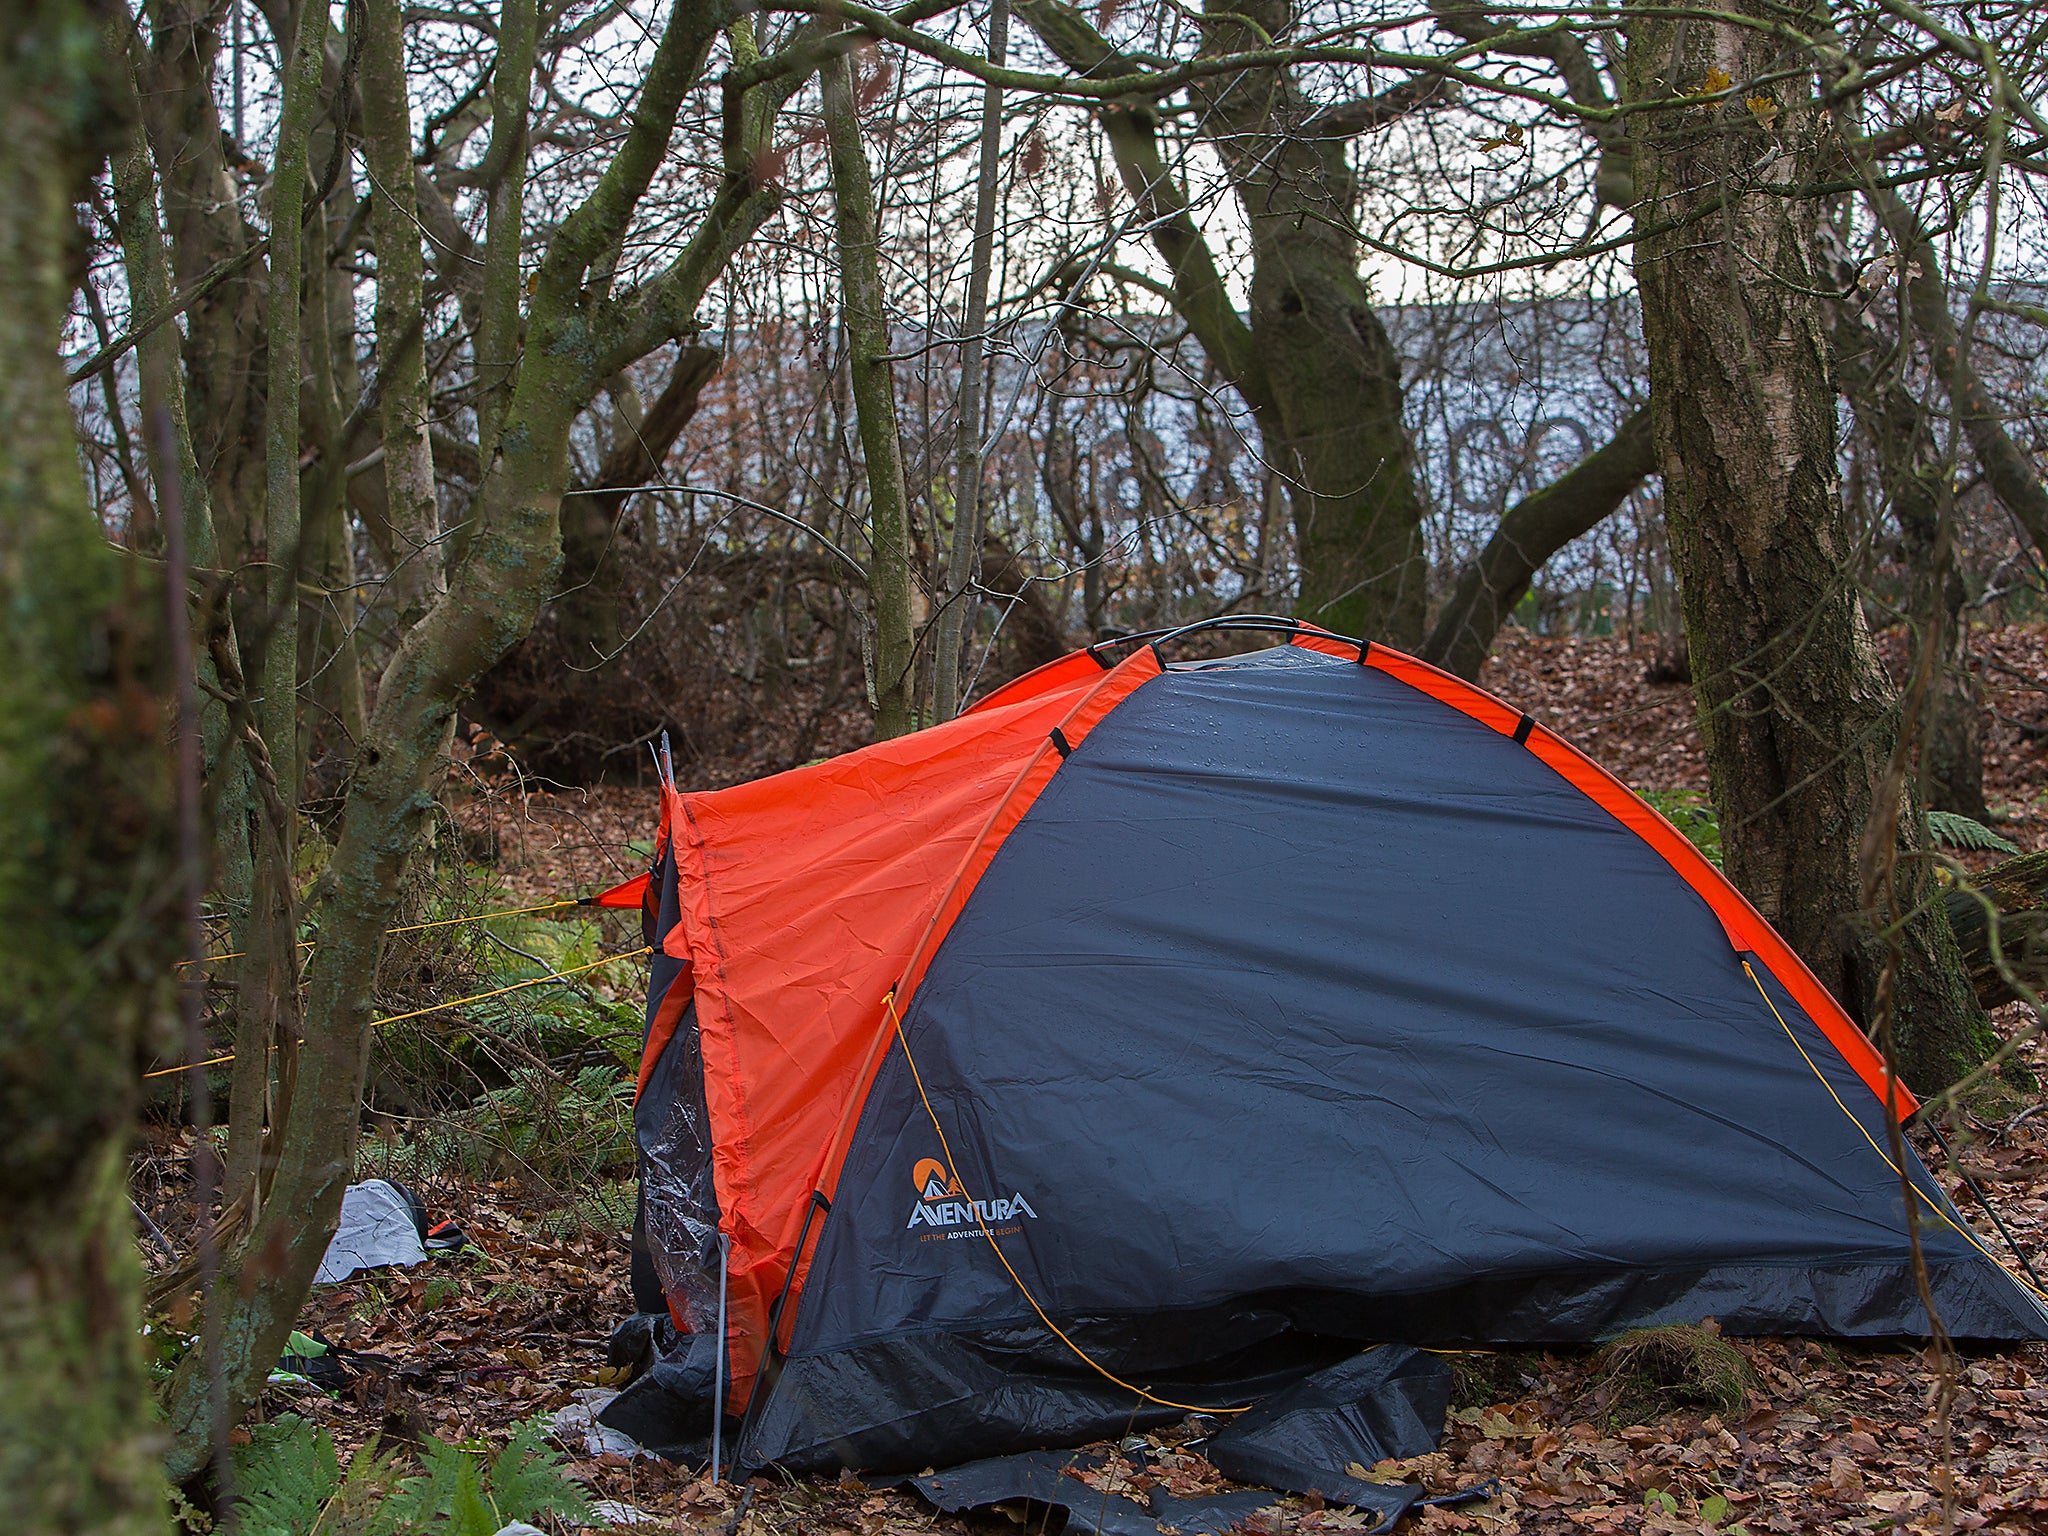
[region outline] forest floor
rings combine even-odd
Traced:
[[[1454,1416],[1440,1452],[1373,1472],[1445,1492],[1499,1479],[1498,1495],[1482,1504],[1423,1510],[1406,1528],[1479,1532],[2048,1531],[2048,1345],[1965,1353],[1944,1367],[1928,1350],[1741,1338],[1736,1376],[1718,1407],[1613,1371],[1590,1349],[1458,1357]],[[630,1308],[624,1223],[560,1188],[524,1176],[468,1177],[443,1171],[427,1188],[433,1216],[459,1220],[474,1251],[319,1289],[302,1321],[352,1352],[353,1377],[338,1394],[280,1386],[264,1404],[332,1427],[338,1441],[502,1440],[516,1423],[615,1384],[605,1365],[605,1336]],[[1618,640],[1549,640],[1509,631],[1486,684],[1580,744],[1636,788],[1680,795],[1706,789],[1688,689],[1643,680],[1648,654]],[[785,1533],[1038,1532],[1044,1510],[964,1517],[938,1515],[913,1495],[838,1482],[766,1477],[715,1486],[689,1470],[648,1459],[592,1454],[572,1436],[570,1472],[593,1493],[650,1517],[642,1529],[767,1536]],[[541,794],[503,782],[462,817],[464,841],[494,853],[500,882],[521,900],[599,889],[640,869],[655,810],[645,786]],[[2038,628],[1987,635],[1987,787],[1999,831],[2028,850],[2048,843],[2048,634]],[[2048,1254],[2048,1116],[2010,1098],[1969,1127],[1953,1164],[1923,1150],[1966,1214],[1978,1214],[1968,1171],[2036,1263]],[[1195,1454],[1175,1449],[1185,1432],[1155,1438],[1149,1467],[1111,1464],[1136,1489],[1159,1477],[1183,1494],[1226,1486]],[[171,1227],[186,1136],[166,1129],[139,1157],[138,1197]],[[1372,1520],[1310,1500],[1284,1499],[1246,1528],[1266,1533],[1363,1530]],[[718,762],[685,773],[691,784],[728,783],[760,765]],[[630,1001],[640,975],[624,966],[606,992]],[[2047,1081],[2048,1057],[2030,1047],[2025,1059]]]

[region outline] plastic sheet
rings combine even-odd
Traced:
[[[719,1207],[712,1171],[712,1143],[704,1097],[701,1056],[694,1007],[687,1010],[657,1065],[636,1114],[645,1116],[640,1127],[642,1218],[646,1246],[667,1297],[692,1332],[716,1327],[719,1268]]]
[[[1384,1345],[1321,1371],[1265,1399],[1232,1420],[1201,1448],[1209,1461],[1233,1480],[1320,1496],[1331,1502],[1378,1508],[1386,1487],[1348,1474],[1345,1468],[1425,1455],[1439,1447],[1453,1383],[1450,1368],[1438,1358],[1404,1345]]]
[[[708,1459],[712,1432],[716,1341],[710,1333],[685,1334],[596,1415],[599,1426],[628,1435],[642,1447],[667,1460],[696,1464]]]
[[[1185,1499],[1154,1488],[1139,1499],[1096,1490],[1069,1472],[1100,1467],[1104,1458],[1079,1452],[1035,1451],[981,1460],[940,1472],[877,1480],[876,1486],[909,1487],[946,1513],[1026,1500],[1066,1511],[1068,1530],[1083,1530],[1094,1536],[1217,1536],[1242,1529],[1254,1516],[1279,1504],[1281,1495],[1256,1487]],[[1496,1482],[1438,1497],[1425,1497],[1422,1487],[1411,1484],[1376,1484],[1344,1479],[1355,1484],[1356,1498],[1332,1500],[1380,1517],[1370,1533],[1390,1532],[1403,1515],[1423,1506],[1468,1504],[1497,1492]]]
[[[1126,1496],[1094,1490],[1068,1470],[1093,1470],[1104,1458],[1076,1452],[1037,1451],[986,1459],[941,1472],[888,1480],[878,1485],[912,1488],[943,1512],[949,1513],[1026,1499],[1067,1512],[1069,1527],[1105,1536],[1160,1536],[1169,1529],[1186,1533],[1228,1530],[1278,1501],[1272,1494],[1236,1492],[1211,1500],[1180,1500],[1161,1497],[1158,1503],[1174,1505],[1175,1520],[1164,1519],[1165,1511]],[[1229,1514],[1227,1521],[1198,1522],[1189,1518],[1211,1503],[1219,1505],[1215,1515]]]

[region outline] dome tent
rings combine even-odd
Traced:
[[[743,1420],[742,1466],[915,1468],[1032,1445],[1073,1444],[1254,1396],[1379,1339],[1421,1344],[1589,1342],[1635,1326],[1716,1318],[1726,1333],[1923,1334],[1901,1178],[1887,1155],[1883,1095],[1912,1098],[1785,943],[1686,840],[1617,781],[1525,714],[1411,658],[1279,620],[1291,642],[1220,661],[1171,661],[1172,641],[1082,650],[1008,685],[953,722],[757,782],[699,795],[666,786],[646,913],[656,957],[636,1110],[644,1176],[635,1291],[707,1345],[725,1316],[721,1406]],[[2048,1338],[2048,1311],[1988,1254],[1916,1158],[1909,1165],[1932,1292],[1944,1326],[1959,1338]]]

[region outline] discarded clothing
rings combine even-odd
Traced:
[[[345,1189],[338,1228],[315,1277],[316,1285],[342,1282],[361,1270],[390,1265],[409,1266],[425,1262],[428,1258],[417,1204],[402,1187],[386,1180],[374,1179]]]

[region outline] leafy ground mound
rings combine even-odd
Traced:
[[[1420,1480],[1439,1493],[1499,1478],[1500,1496],[1480,1506],[1423,1511],[1414,1529],[1486,1532],[2048,1530],[2048,1346],[1967,1354],[1946,1371],[1926,1352],[1660,1330],[1603,1350],[1457,1356],[1459,1399],[1441,1452],[1374,1472]],[[373,1090],[380,1110],[360,1172],[404,1178],[469,1233],[476,1251],[319,1290],[301,1322],[346,1349],[352,1373],[337,1393],[283,1383],[263,1405],[267,1418],[292,1412],[329,1429],[345,1454],[375,1434],[388,1452],[440,1441],[502,1447],[520,1424],[614,1383],[603,1362],[606,1333],[627,1310],[628,1110],[640,968],[632,962],[517,995],[520,1003],[437,1016],[381,1039]],[[1548,640],[1510,631],[1487,681],[1681,815],[1698,808],[1705,787],[1687,689],[1643,680],[1649,653],[1616,640]],[[646,787],[546,793],[486,754],[461,768],[460,847],[484,874],[465,898],[471,912],[593,890],[643,868],[653,807]],[[617,1519],[637,1510],[667,1529],[740,1535],[1040,1530],[1039,1519],[939,1517],[910,1495],[868,1489],[855,1479],[711,1484],[687,1470],[565,1445],[570,1474]],[[2026,850],[2048,844],[2048,692],[2032,684],[2048,636],[2036,628],[1988,638],[2009,673],[1988,669],[1987,786],[2003,833]],[[443,998],[640,944],[631,914],[594,923],[520,917],[451,949],[402,956],[390,996],[415,1004],[421,986]],[[1975,1207],[1968,1171],[2038,1265],[2048,1250],[2048,1112],[2010,1106],[1970,1126],[1953,1165],[1922,1149],[1966,1213]],[[190,1135],[165,1123],[137,1158],[137,1199],[176,1247],[192,1224],[182,1188]],[[1113,1460],[1102,1476],[1138,1487],[1151,1477],[1189,1494],[1225,1486],[1178,1432],[1156,1437],[1146,1467]],[[1264,1531],[1359,1531],[1371,1521],[1297,1498]],[[783,762],[701,763],[692,783],[724,783]],[[2033,1045],[2025,1058],[2048,1082],[2048,1059]]]

